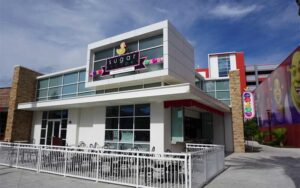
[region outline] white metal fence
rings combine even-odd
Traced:
[[[186,144],[186,152],[189,153],[190,157],[189,156],[191,168],[190,166],[191,175],[190,177],[191,187],[201,187],[204,185],[223,170],[224,168],[224,146],[219,145],[205,144]]]
[[[9,166],[42,172],[74,177],[98,181],[138,187],[191,188],[203,186],[209,180],[219,173],[224,167],[224,150],[223,146],[211,145],[187,144],[187,153],[156,153],[133,151],[114,150],[102,149],[72,147],[50,146],[0,142],[0,165],[4,165]]]

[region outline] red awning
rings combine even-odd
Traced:
[[[164,107],[166,108],[175,107],[191,107],[193,106],[202,109],[206,110],[206,111],[220,115],[224,116],[224,112],[221,111],[206,105],[198,102],[194,100],[190,99],[186,99],[184,100],[165,101],[164,103]]]

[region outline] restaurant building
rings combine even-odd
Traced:
[[[164,21],[89,44],[87,50],[87,58],[84,66],[44,75],[20,66],[15,66],[11,97],[17,99],[12,105],[8,118],[6,133],[11,129],[18,131],[18,127],[28,127],[20,137],[5,136],[7,141],[11,141],[23,139],[39,144],[77,145],[81,143],[96,145],[113,149],[135,149],[160,152],[168,150],[176,152],[184,151],[185,143],[209,143],[225,145],[226,151],[244,152],[244,145],[240,90],[240,75],[239,71],[228,72],[227,78],[230,82],[230,86],[227,91],[231,97],[231,107],[227,99],[222,101],[213,97],[204,90],[201,75],[195,71],[194,49],[169,21]]]

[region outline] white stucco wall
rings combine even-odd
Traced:
[[[218,57],[216,56],[209,56],[209,60],[208,64],[209,68],[209,74],[210,78],[218,78],[219,76],[218,61]]]
[[[33,114],[32,128],[31,133],[31,139],[34,140],[35,144],[39,144],[40,142],[41,127],[42,119],[42,112],[38,111],[35,111]]]
[[[79,115],[80,109],[69,109],[68,112],[68,123],[67,128],[66,143],[71,146],[76,146],[78,143],[78,128],[79,120]]]
[[[192,46],[175,28],[170,22],[168,25],[168,32],[166,32],[167,37],[167,43],[164,43],[164,58],[168,58],[168,62],[167,66],[170,75],[175,78],[181,81],[182,82],[188,82],[192,84],[194,84],[195,80],[194,48]]]
[[[152,102],[150,106],[150,116],[151,114],[150,121],[150,149],[151,151],[152,147],[155,147],[155,152],[163,152],[165,148],[164,147],[164,139],[165,141],[164,134],[164,107],[163,102]]]
[[[99,107],[88,108],[84,108],[80,109],[79,117],[80,117],[78,128],[78,143],[83,140],[87,145],[94,144],[96,141],[100,146],[104,146],[105,130],[105,107],[103,106],[97,106]]]
[[[236,56],[235,54],[230,54],[229,59],[230,57],[230,66],[231,70],[236,70],[237,69]]]

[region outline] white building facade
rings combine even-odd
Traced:
[[[231,116],[231,110],[229,106],[207,94],[195,84],[194,55],[194,49],[176,30],[168,21],[164,21],[102,40],[88,45],[86,66],[84,66],[44,75],[38,77],[36,100],[28,103],[20,103],[17,109],[34,111],[32,127],[32,138],[37,144],[60,145],[77,145],[83,142],[87,145],[96,145],[113,149],[134,149],[162,152],[168,150],[176,152],[183,151],[186,142],[224,144],[227,151],[233,151]]]

